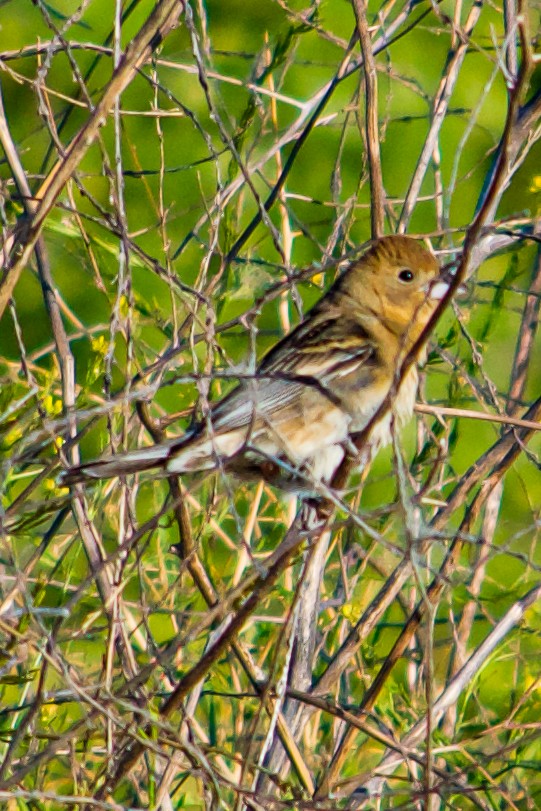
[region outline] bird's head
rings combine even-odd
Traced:
[[[407,343],[411,345],[421,333],[428,322],[439,301],[449,289],[451,277],[447,271],[442,271],[433,254],[417,241],[409,237],[396,235],[384,237],[374,242],[368,251],[347,269],[339,284],[340,293],[349,299],[352,308],[369,320],[378,320],[398,336],[407,335]]]

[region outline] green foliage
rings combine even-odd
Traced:
[[[367,154],[365,82],[352,3],[200,1],[192,4],[193,32],[185,18],[133,76],[70,179],[43,225],[43,247],[69,349],[45,299],[43,270],[33,258],[17,283],[12,302],[0,321],[0,789],[6,808],[55,809],[98,797],[107,778],[106,808],[173,808],[345,807],[356,785],[378,792],[358,807],[428,808],[427,789],[443,808],[531,808],[539,806],[539,601],[522,613],[520,600],[539,583],[540,434],[469,419],[463,409],[520,419],[539,396],[539,261],[532,231],[539,213],[539,142],[523,134],[517,163],[503,185],[486,230],[512,236],[476,269],[468,290],[440,319],[430,343],[419,399],[457,412],[418,414],[400,437],[401,461],[389,447],[340,491],[327,545],[307,529],[267,591],[266,582],[300,501],[259,483],[240,483],[221,471],[181,481],[190,537],[183,536],[175,490],[154,474],[96,483],[75,496],[57,478],[78,447],[83,459],[151,443],[135,403],[146,402],[154,432],[179,437],[313,305],[339,272],[336,261],[370,240],[372,195]],[[445,263],[458,252],[488,189],[510,106],[516,27],[506,28],[502,4],[369,3],[367,13],[377,67],[379,144],[386,201],[385,231],[395,232],[432,123],[441,80],[455,78],[454,57],[467,42],[411,211],[406,231],[429,240]],[[16,152],[34,196],[90,116],[113,75],[114,5],[101,0],[81,5],[39,2],[1,4],[0,80],[5,116],[0,196],[4,235],[25,217],[8,146]],[[156,3],[144,0],[124,6],[120,48],[133,42]],[[519,616],[461,681],[461,669],[513,609]],[[397,661],[390,659],[416,605],[423,616]],[[426,734],[426,716],[458,681],[460,688]],[[146,755],[112,781],[126,751],[140,742]],[[539,106],[539,69],[519,102]],[[189,675],[194,681],[170,714],[166,703]],[[524,7],[532,41],[539,27],[539,9]],[[506,455],[489,457],[512,435]],[[332,772],[345,733],[345,757]],[[480,17],[471,32],[464,30],[478,8]],[[429,605],[431,583],[441,589]],[[304,769],[292,765],[296,747]],[[363,725],[353,735],[352,715]],[[235,628],[221,648],[215,642]]]

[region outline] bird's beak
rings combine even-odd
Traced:
[[[434,300],[440,300],[444,298],[450,287],[456,274],[457,268],[455,264],[445,266],[439,276],[431,285],[428,292],[430,298]],[[461,295],[466,292],[465,286],[461,284],[457,290],[457,294]]]

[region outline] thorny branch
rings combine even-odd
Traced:
[[[266,340],[267,313],[280,302],[280,328],[289,327],[288,292],[300,310],[307,280],[326,281],[338,270],[333,255],[383,232],[385,214],[404,231],[411,221],[443,248],[466,234],[455,277],[455,288],[485,261],[522,238],[538,240],[539,227],[526,210],[497,220],[504,191],[514,189],[540,135],[541,95],[531,82],[534,64],[526,3],[504,2],[505,29],[490,49],[480,33],[486,6],[458,4],[451,21],[436,3],[383,3],[372,20],[362,0],[352,0],[349,41],[335,35],[316,4],[301,12],[276,3],[289,27],[283,41],[266,33],[257,58],[245,48],[233,58],[251,70],[227,70],[229,55],[216,45],[216,21],[198,1],[189,6],[190,53],[165,59],[154,51],[185,8],[174,0],[159,3],[120,59],[121,26],[133,19],[130,5],[104,45],[66,37],[85,9],[84,2],[49,43],[32,43],[0,54],[5,83],[19,82],[41,99],[40,115],[59,158],[34,195],[8,113],[0,109],[0,137],[17,198],[25,208],[22,228],[10,231],[7,184],[1,198],[6,270],[0,280],[0,312],[12,298],[22,270],[34,256],[50,326],[49,345],[26,349],[30,324],[18,302],[10,305],[20,356],[2,366],[9,382],[24,380],[27,390],[0,408],[0,440],[16,418],[22,434],[4,471],[17,470],[2,518],[2,632],[10,658],[1,673],[22,673],[28,684],[4,712],[7,732],[1,751],[1,789],[28,800],[47,800],[46,791],[30,796],[27,782],[70,759],[74,801],[112,809],[120,781],[144,804],[158,779],[157,802],[170,809],[183,791],[196,802],[258,808],[336,806],[333,795],[376,794],[392,808],[392,775],[402,776],[413,803],[455,793],[486,809],[479,785],[513,801],[529,794],[519,766],[508,772],[498,761],[531,721],[528,689],[501,715],[501,749],[467,770],[462,762],[482,747],[460,724],[461,703],[503,640],[515,646],[514,694],[530,677],[519,634],[509,635],[539,595],[538,526],[534,473],[541,409],[530,371],[538,350],[539,259],[528,283],[509,264],[502,284],[496,272],[492,288],[476,287],[471,324],[460,318],[466,347],[444,335],[445,300],[421,341],[397,373],[394,390],[438,321],[446,366],[428,367],[428,382],[454,378],[418,410],[434,419],[419,422],[415,462],[394,461],[400,496],[373,494],[381,470],[368,475],[362,495],[345,490],[357,460],[348,460],[333,483],[329,504],[297,509],[261,484],[255,494],[221,478],[216,493],[196,480],[157,482],[136,480],[76,494],[70,523],[66,495],[42,496],[57,459],[43,459],[52,440],[74,462],[78,445],[103,417],[115,448],[115,410],[124,409],[121,441],[132,441],[132,399],[147,433],[158,442],[176,396],[186,425],[187,389],[217,395],[239,371],[239,335]],[[79,237],[109,309],[108,400],[80,375],[78,344],[107,332],[107,325],[68,304],[56,271],[53,278],[46,225],[55,206],[63,212],[66,241]],[[478,114],[466,127],[446,190],[447,132],[463,115],[455,103],[471,54],[489,59],[493,84],[504,78],[509,109],[482,188],[475,186],[466,148],[484,126]],[[395,44],[448,32],[449,51],[431,91],[412,67],[394,66]],[[43,80],[53,59],[64,54],[78,82],[64,109],[89,116],[63,153],[60,140],[67,119],[53,108],[56,88]],[[425,139],[411,161],[405,149],[399,173],[410,172],[403,190],[386,164],[395,126],[407,145],[416,115],[396,93],[399,86],[430,110]],[[521,313],[508,382],[504,380],[482,335],[493,331],[497,353],[504,344],[498,321],[505,294],[511,319]],[[117,60],[94,108],[75,54]],[[119,97],[152,55],[152,110],[121,108]],[[318,60],[306,63],[305,33],[335,50],[324,81],[301,82]],[[102,202],[80,170],[96,138],[111,200]],[[160,167],[151,166],[128,126],[155,117]],[[175,133],[173,161],[168,150],[167,120],[188,121],[205,145],[203,159]],[[536,583],[526,594],[506,582],[505,605],[497,601],[500,557]],[[464,192],[479,203],[468,229],[442,209],[442,200]],[[157,225],[130,205],[131,182],[148,195],[161,238],[158,251],[150,238]],[[356,197],[368,178],[350,175],[366,143],[371,197],[369,214]],[[339,129],[330,200],[310,176],[322,173]],[[100,126],[114,108],[115,166],[112,172]],[[117,247],[114,281],[104,274],[98,250],[107,238]],[[305,272],[291,271],[308,244],[326,261]],[[61,594],[61,611],[49,626],[38,610],[53,603],[49,592]],[[35,89],[18,63],[34,57],[42,69]],[[365,89],[363,132],[352,134],[359,88]],[[180,541],[173,567],[163,557],[171,536],[170,514]],[[98,665],[76,658],[88,641],[101,643]],[[491,712],[476,695],[477,722],[488,740]],[[515,475],[529,509],[507,506]],[[52,417],[43,405],[52,390],[62,403],[62,418]],[[48,526],[25,558],[32,520]],[[46,716],[50,706],[68,708],[51,735]],[[437,748],[433,733],[442,719],[453,745]],[[392,394],[356,444],[362,455],[368,432],[392,405]],[[472,416],[480,427],[470,447],[460,434]],[[249,260],[240,254],[260,227],[271,239],[251,246]],[[44,365],[52,357],[61,382],[44,383]],[[192,170],[204,205],[193,205],[187,178]],[[81,538],[90,564],[81,577],[76,552]],[[462,615],[452,587],[458,582],[468,592]],[[300,186],[295,174],[307,155],[313,161]],[[312,145],[323,132],[325,148],[315,160]],[[476,309],[491,310],[483,332]],[[94,780],[78,782],[91,761]],[[76,412],[79,387],[90,394]],[[428,680],[435,698],[424,705]],[[407,658],[408,674],[402,679],[399,665]],[[259,269],[273,281],[258,284]],[[50,690],[51,673],[63,689]],[[66,188],[70,206],[57,201]],[[30,624],[17,623],[23,608]],[[208,168],[216,183],[209,194]],[[226,371],[214,370],[215,355]]]

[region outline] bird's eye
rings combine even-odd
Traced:
[[[414,275],[412,271],[409,269],[403,269],[399,272],[398,277],[399,279],[404,282],[410,282],[414,279]]]

